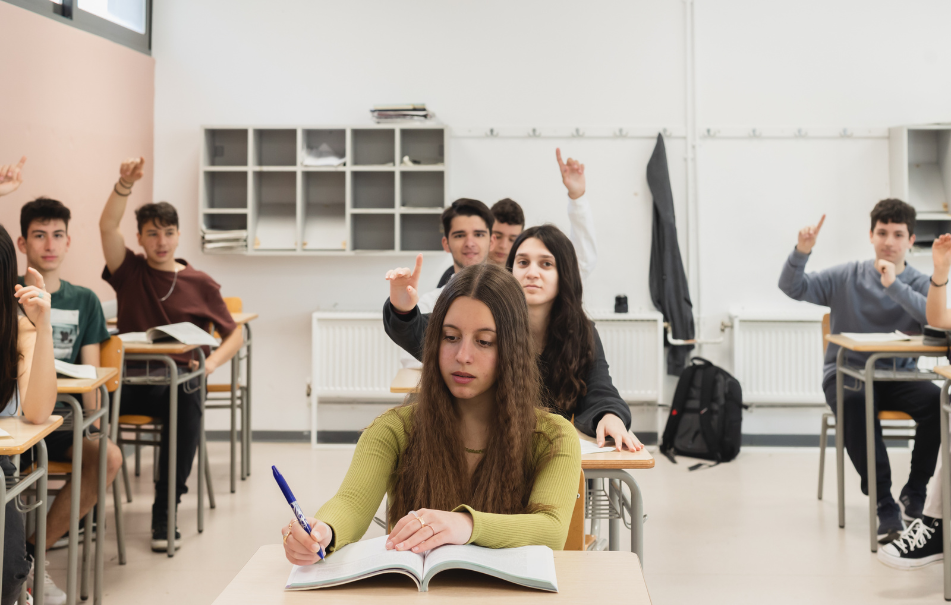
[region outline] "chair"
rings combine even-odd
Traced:
[[[241,480],[245,479],[248,473],[247,468],[248,451],[250,447],[250,427],[247,420],[250,410],[250,403],[247,386],[241,383],[239,369],[241,361],[247,358],[247,354],[239,351],[231,361],[231,382],[224,383],[207,384],[206,404],[204,409],[227,409],[231,410],[230,427],[230,456],[231,460],[230,477],[230,492],[235,494],[237,457],[236,450],[239,432],[241,443]],[[243,303],[240,297],[225,297],[224,301],[230,313],[241,313],[243,309]],[[237,423],[237,414],[240,409],[241,415],[240,428]]]
[[[914,439],[917,426],[912,417],[904,412],[894,411],[880,411],[877,416],[882,425],[884,440],[905,440]],[[835,414],[830,411],[823,413],[821,424],[820,449],[818,488],[818,499],[822,501],[823,491],[825,456],[829,429],[835,429]],[[828,344],[825,338],[830,332],[830,314],[825,314],[822,319],[823,351],[827,350]],[[845,479],[837,473],[837,481],[840,485]],[[899,432],[885,434],[886,429]],[[907,421],[912,421],[912,425],[908,426]],[[895,424],[896,420],[902,424]]]
[[[585,493],[586,485],[583,469],[580,475],[578,490],[569,525],[568,535],[563,549],[568,550],[585,551],[594,541],[594,536],[586,536],[584,532],[585,516]]]

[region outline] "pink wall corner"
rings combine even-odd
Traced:
[[[72,245],[62,268],[62,277],[75,284],[91,288],[103,301],[116,298],[113,289],[100,278],[104,265],[98,228],[100,212],[116,179],[121,161],[128,157],[145,156],[147,171],[129,199],[129,208],[122,224],[127,243],[135,250],[135,225],[132,209],[150,201],[153,189],[154,61],[150,56],[0,1],[0,57],[6,57],[3,68],[3,91],[0,96],[0,164],[14,163],[23,155],[27,156],[23,185],[15,192],[0,199],[0,221],[15,240],[19,233],[19,210],[24,203],[42,195],[58,199],[69,207],[73,217],[69,227]],[[20,273],[24,272],[25,258],[20,255]]]

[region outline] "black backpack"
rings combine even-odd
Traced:
[[[742,412],[742,394],[740,384],[732,375],[703,358],[695,357],[680,376],[663,436],[660,451],[676,464],[675,454],[721,462],[727,462],[735,458],[740,451]],[[692,470],[704,465],[696,465]]]

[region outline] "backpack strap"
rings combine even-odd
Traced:
[[[674,463],[676,463],[673,452],[674,448],[674,442],[692,382],[695,374],[699,366],[691,363],[682,373],[678,382],[671,406],[671,410],[662,438],[660,449],[661,453],[665,455]]]
[[[716,437],[716,432],[713,425],[713,416],[710,406],[712,401],[714,380],[718,371],[716,367],[704,367],[701,382],[700,400],[699,421],[701,432],[710,452],[715,455],[717,463],[720,461],[719,443]]]

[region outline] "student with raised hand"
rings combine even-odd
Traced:
[[[566,162],[562,160],[560,148],[556,148],[556,157],[563,183],[566,188],[568,197],[568,215],[571,226],[570,237],[575,249],[583,282],[593,271],[597,261],[597,252],[594,233],[594,219],[588,200],[585,196],[586,188],[585,166],[577,160],[570,158]],[[512,246],[524,229],[526,223],[524,213],[520,205],[510,198],[505,198],[492,206],[491,212],[495,220],[491,230],[491,239],[488,262],[504,267]],[[442,275],[437,287],[442,287],[448,282],[455,270],[455,265],[451,265]]]
[[[19,251],[26,255],[27,266],[36,270],[42,277],[50,297],[54,355],[57,360],[100,366],[100,343],[110,339],[99,299],[91,290],[70,283],[60,277],[60,268],[71,245],[67,227],[71,217],[70,210],[58,201],[41,197],[26,204],[21,208],[20,219],[21,236],[16,240]],[[83,440],[83,462],[80,501],[80,516],[84,516],[95,504],[98,497],[99,443],[91,440]],[[71,492],[69,479],[48,510],[46,542],[44,552],[53,546],[69,529]],[[52,432],[45,440],[50,461],[70,462],[73,454],[73,432],[66,430]],[[122,457],[118,446],[109,441],[107,455],[107,483],[111,484],[121,466]],[[47,572],[44,584],[45,600],[52,605],[65,602],[67,594],[57,587]],[[88,410],[99,409],[96,392],[83,394],[83,407]],[[31,536],[27,543],[28,555],[34,556],[35,536]],[[0,185],[1,196],[16,189]],[[18,278],[19,285],[27,285],[29,274]],[[28,455],[21,458],[21,467],[32,462]],[[23,158],[20,164],[20,174],[15,186],[22,183]]]
[[[877,202],[871,213],[870,241],[876,258],[863,261],[854,261],[809,274],[805,273],[805,267],[820,232],[825,216],[817,224],[800,230],[797,244],[785,262],[779,281],[779,288],[791,298],[831,308],[831,332],[887,333],[899,330],[908,333],[920,333],[926,321],[926,297],[929,292],[929,277],[906,264],[905,257],[915,241],[915,208],[895,198]],[[940,441],[938,409],[939,389],[930,382],[878,382],[874,383],[877,502],[879,523],[878,536],[881,543],[892,541],[903,532],[902,512],[891,493],[891,473],[877,412],[885,410],[906,412],[916,420],[917,427],[909,477],[900,494],[904,517],[909,521],[921,517],[927,483],[934,471]],[[865,384],[854,385],[846,376],[843,433],[848,454],[861,479],[862,492],[868,495],[865,395]],[[828,405],[836,413],[836,362],[839,346],[830,343],[826,351],[822,386]],[[902,371],[916,368],[917,358],[880,360],[880,367],[890,369],[894,360]],[[847,352],[849,363],[864,365],[870,354]]]
[[[185,260],[174,258],[179,239],[178,218],[175,208],[166,202],[148,203],[136,210],[137,239],[145,254],[135,254],[126,245],[119,227],[132,187],[144,175],[144,158],[135,158],[121,163],[119,180],[115,183],[100,218],[100,230],[106,265],[102,277],[116,290],[118,307],[118,327],[121,332],[140,332],[156,326],[188,321],[205,330],[211,325],[224,337],[221,345],[207,357],[205,364],[206,375],[230,360],[243,345],[242,330],[238,330],[220,294],[220,286],[207,274],[197,270]],[[163,420],[156,494],[152,509],[152,551],[167,552],[168,446],[169,386],[128,385],[123,388],[121,413],[162,416]],[[195,378],[194,383],[179,385],[176,482],[176,503],[187,492],[186,483],[200,440],[200,389]],[[187,373],[197,367],[197,361],[187,355],[176,358],[179,373]],[[143,369],[127,364],[126,371],[130,374]],[[182,544],[176,539],[176,548]]]
[[[281,528],[287,560],[300,566],[316,563],[318,546],[330,552],[362,538],[385,493],[389,496],[387,549],[421,552],[446,544],[473,544],[494,549],[544,544],[555,550],[564,548],[580,475],[580,444],[569,422],[543,409],[539,373],[533,359],[528,310],[517,281],[505,270],[487,263],[463,269],[440,294],[425,335],[426,351],[419,392],[406,405],[384,412],[362,434],[346,476],[337,494],[308,521],[313,533],[309,534],[295,520]]]
[[[34,284],[25,287],[17,284],[17,258],[13,242],[5,228],[0,224],[0,293],[0,365],[0,416],[22,415],[26,421],[36,424],[45,422],[52,412],[56,398],[56,375],[54,366],[52,330],[50,322],[50,298],[41,275],[33,269],[27,269]],[[16,602],[22,585],[30,573],[31,561],[27,555],[24,519],[12,501],[6,505],[4,534],[1,605],[9,605]],[[4,476],[11,477],[17,470],[8,456],[0,456]],[[0,180],[4,173],[0,168]]]
[[[942,477],[942,458],[938,456],[934,472],[927,485],[927,491],[921,517],[914,519],[900,537],[879,549],[877,555],[879,561],[891,567],[904,570],[915,570],[943,561]],[[943,234],[932,244],[933,273],[927,297],[926,312],[928,324],[935,327],[951,330],[951,311],[947,307],[947,291],[951,266],[951,234]]]
[[[616,449],[640,450],[644,446],[629,431],[631,420],[630,410],[613,385],[597,329],[582,309],[582,283],[573,247],[567,236],[552,224],[531,228],[522,233],[509,253],[508,266],[520,285],[528,305],[534,354],[540,371],[548,403],[555,412],[573,420],[576,427],[587,435],[595,436],[600,447],[609,436],[614,439]],[[416,286],[423,262],[420,254],[413,271],[404,268],[389,271],[385,277],[390,283],[390,297],[384,305],[384,328],[393,341],[418,359],[423,355],[423,338],[429,319],[417,306]]]

